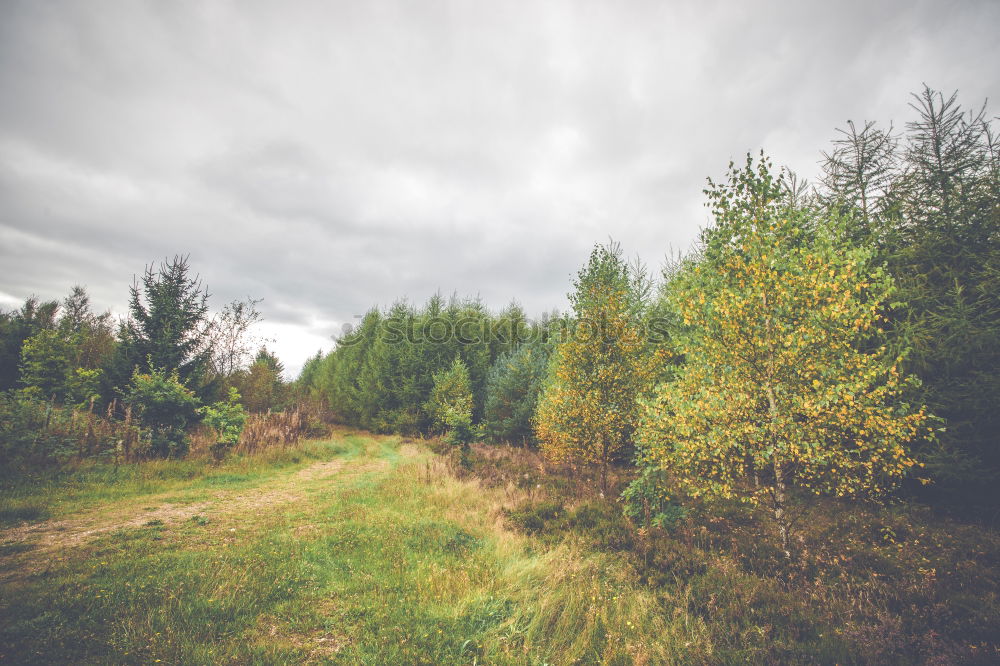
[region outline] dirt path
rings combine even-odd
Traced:
[[[390,465],[389,460],[379,459],[353,464],[343,458],[312,464],[292,474],[267,481],[257,488],[240,491],[214,491],[208,501],[180,504],[144,497],[141,503],[146,506],[155,501],[164,502],[151,509],[138,507],[135,503],[123,506],[119,511],[109,514],[106,507],[99,507],[77,516],[0,530],[0,546],[21,546],[13,557],[4,557],[6,567],[0,570],[0,581],[23,577],[44,569],[53,556],[64,550],[80,547],[104,534],[122,529],[136,528],[151,524],[167,526],[176,525],[204,513],[219,516],[250,513],[303,500],[306,496],[305,490],[318,482],[336,477],[340,482],[365,473],[387,469]],[[419,451],[414,447],[405,445],[398,450],[401,457],[412,457]]]

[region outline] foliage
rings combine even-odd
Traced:
[[[248,416],[246,411],[240,401],[239,391],[230,386],[227,400],[200,407],[197,412],[202,418],[202,422],[214,430],[217,438],[211,448],[212,453],[217,460],[224,458],[227,451],[238,443]]]
[[[1000,364],[1000,193],[1000,156],[994,127],[984,107],[967,113],[958,103],[956,93],[947,97],[925,86],[910,104],[917,116],[899,137],[868,122],[863,132],[856,132],[852,123],[825,162],[823,200],[867,224],[856,236],[879,248],[878,262],[884,261],[898,288],[897,299],[907,304],[891,314],[887,327],[891,346],[909,351],[902,367],[922,379],[917,397],[948,424],[936,445],[923,445],[917,450],[935,484],[922,491],[970,503],[1000,500],[1000,375],[992,370]]]
[[[54,301],[40,303],[35,297],[29,297],[18,311],[0,312],[0,392],[20,387],[20,366],[24,342],[41,331],[55,328],[58,303]]]
[[[154,368],[147,373],[142,373],[136,370],[124,395],[125,402],[136,409],[142,424],[150,428],[149,454],[156,457],[182,457],[187,453],[189,442],[185,429],[196,415],[198,400],[194,393],[182,383],[176,370],[168,371]]]
[[[57,329],[45,329],[25,340],[21,351],[20,380],[25,387],[34,387],[45,397],[52,397],[61,402],[67,397],[67,382],[73,371],[72,355],[73,351],[69,341]]]
[[[60,426],[64,420],[62,412],[55,409],[51,402],[43,398],[39,399],[37,392],[0,392],[0,461],[5,472],[10,473],[27,463],[43,464],[65,460],[76,453],[76,439],[70,436]]]
[[[242,401],[248,411],[257,413],[283,409],[286,402],[286,388],[282,375],[284,368],[279,359],[265,347],[261,347],[248,369],[236,371],[230,378],[231,385],[236,388],[242,397]]]
[[[5,322],[12,330],[35,330],[32,334],[20,341],[20,356],[17,366],[20,386],[34,390],[61,403],[82,404],[101,393],[104,366],[110,357],[114,347],[114,341],[110,326],[110,313],[96,315],[90,311],[89,297],[82,287],[76,286],[60,307],[54,302],[36,307],[30,298],[19,313]],[[43,309],[42,324],[38,320],[39,315],[29,315]],[[16,339],[7,339],[13,348],[17,343]]]
[[[207,297],[199,279],[191,276],[187,257],[175,256],[169,263],[163,262],[155,272],[152,265],[146,267],[141,283],[135,282],[130,289],[129,317],[122,325],[119,331],[120,344],[115,366],[116,376],[121,387],[137,370],[154,372],[162,370],[174,373],[187,386],[202,388],[212,351],[210,345]]]
[[[883,314],[893,290],[892,279],[872,263],[872,250],[845,244],[840,221],[782,205],[781,180],[772,178],[766,158],[755,164],[749,155],[743,168],[730,167],[729,182],[707,190],[717,225],[704,233],[705,260],[678,276],[671,286],[671,302],[686,327],[679,341],[686,360],[674,381],[662,384],[648,404],[640,438],[649,456],[660,463],[691,496],[740,497],[752,502],[768,499],[781,534],[782,548],[789,551],[786,485],[839,496],[878,495],[885,493],[915,465],[904,446],[928,433],[926,410],[909,406],[903,398],[916,382],[899,371],[899,358],[887,360],[885,344],[874,344],[882,335]]]
[[[485,436],[495,442],[507,441],[525,443],[533,439],[532,420],[547,372],[550,347],[540,342],[524,344],[499,356],[491,368],[487,380],[483,424]]]
[[[124,420],[113,419],[110,413],[103,415],[96,413],[94,408],[64,407],[40,396],[38,389],[26,389],[18,392],[0,392],[0,476],[15,476],[48,466],[65,464],[72,460],[87,457],[128,459],[133,446],[143,435],[127,415]]]
[[[883,131],[875,122],[865,122],[860,132],[853,121],[848,121],[848,129],[837,129],[841,136],[833,142],[835,148],[829,153],[824,152],[822,183],[825,187],[823,201],[831,210],[847,214],[854,213],[861,226],[855,240],[869,242],[877,231],[871,227],[879,218],[891,214],[894,196],[893,188],[899,139],[892,132],[892,128]]]
[[[65,404],[81,406],[99,399],[105,373],[100,369],[90,369],[75,367],[68,375],[65,382]]]
[[[498,314],[492,314],[476,299],[447,299],[436,294],[419,309],[402,300],[384,312],[376,308],[368,312],[355,327],[343,335],[332,352],[306,365],[295,386],[297,393],[325,402],[340,421],[380,432],[425,433],[440,432],[444,426],[427,409],[435,374],[447,369],[458,356],[467,368],[472,399],[472,419],[474,424],[483,421],[489,372],[499,356],[508,353],[526,340],[542,340],[548,335],[545,323],[528,324],[521,308],[513,303]]]
[[[446,441],[451,445],[459,449],[462,453],[462,465],[467,464],[467,457],[470,445],[475,438],[477,433],[473,425],[470,411],[450,406],[446,411],[445,419],[446,433]]]
[[[686,509],[669,498],[669,485],[667,476],[663,469],[652,464],[647,463],[642,465],[639,474],[629,484],[621,494],[624,515],[637,524],[644,527],[668,528],[686,515]]]
[[[645,276],[630,269],[623,259],[618,245],[594,247],[586,266],[580,271],[570,298],[576,317],[573,335],[555,348],[549,377],[538,404],[535,422],[537,436],[546,455],[553,460],[575,460],[601,464],[601,491],[607,491],[607,467],[613,456],[629,444],[639,418],[639,398],[648,390],[662,360],[662,349],[648,354],[642,317],[646,302],[642,287]]]
[[[228,377],[245,368],[252,354],[253,346],[256,341],[250,335],[250,331],[254,325],[260,322],[263,318],[257,307],[263,300],[248,298],[242,301],[234,301],[224,306],[221,312],[212,320],[209,331],[212,369],[215,374],[222,377]]]
[[[116,346],[110,310],[99,314],[92,311],[89,296],[82,286],[74,286],[63,302],[58,322],[58,329],[69,342],[73,350],[72,364],[76,368],[87,370],[100,370],[103,378],[104,369],[112,358]]]
[[[433,378],[434,384],[426,408],[433,421],[434,427],[440,431],[452,430],[457,427],[464,431],[471,430],[472,418],[472,398],[468,370],[461,358],[456,357],[450,367],[435,374]]]

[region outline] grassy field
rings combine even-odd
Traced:
[[[477,445],[465,470],[419,441],[341,430],[326,439],[213,464],[206,458],[116,466],[91,464],[5,484],[0,495],[0,663],[226,664],[335,663],[356,664],[995,663],[1000,656],[1000,540],[995,529],[934,516],[924,508],[903,504],[881,507],[813,502],[800,523],[797,562],[790,566],[767,537],[767,526],[737,507],[689,505],[670,530],[634,530],[615,501],[598,497],[585,473],[554,469],[531,450]]]
[[[0,661],[11,663],[524,663],[656,663],[705,660],[713,653],[705,623],[680,607],[664,613],[661,600],[613,556],[564,542],[553,545],[508,528],[504,511],[525,502],[528,489],[482,487],[475,481],[455,479],[441,460],[417,442],[340,431],[330,439],[256,458],[233,459],[218,467],[199,460],[88,468],[3,489],[1,515],[7,523],[0,548]]]

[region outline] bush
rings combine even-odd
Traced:
[[[41,398],[36,387],[14,392],[0,393],[0,474],[16,474],[25,468],[43,465],[63,464],[74,458],[115,455],[127,459],[134,445],[144,434],[132,423],[128,412],[124,421],[112,419],[113,408],[109,408],[105,417],[81,408],[63,407]]]
[[[472,424],[471,414],[467,411],[456,409],[449,409],[445,418],[445,423],[448,428],[446,439],[451,445],[467,449],[475,437],[475,430]]]
[[[545,501],[536,504],[508,511],[508,519],[514,527],[529,533],[539,533],[545,531],[548,523],[565,518],[566,512],[561,502]]]
[[[375,418],[372,424],[372,429],[381,434],[396,433],[411,436],[420,433],[421,414],[414,408],[399,408],[381,411]]]
[[[606,501],[596,500],[579,505],[567,516],[567,527],[572,530],[577,531],[585,535],[589,541],[601,550],[616,551],[628,550],[634,545],[634,534],[631,526],[627,523],[614,505]]]
[[[648,584],[655,586],[670,585],[679,580],[683,581],[704,574],[708,569],[707,559],[708,555],[705,551],[669,537],[662,532],[658,532],[646,539],[640,541],[635,553],[641,560],[643,566],[638,567],[641,578]]]
[[[28,390],[0,394],[0,459],[4,464],[0,466],[8,470],[19,464],[35,464],[52,462],[71,457],[76,451],[75,440],[59,427],[65,419],[62,411],[52,405],[49,401],[38,399],[35,391]]]
[[[666,488],[666,478],[663,470],[647,465],[622,493],[621,498],[624,504],[624,514],[635,523],[645,527],[656,527],[669,529],[688,514],[686,509],[668,498]]]
[[[189,442],[185,430],[189,422],[195,417],[198,401],[193,392],[180,382],[176,371],[168,373],[164,370],[152,369],[148,374],[135,371],[125,395],[126,402],[137,410],[142,423],[150,428],[149,453],[157,457],[182,457],[188,452]]]
[[[210,447],[214,457],[218,460],[223,459],[228,451],[238,443],[248,416],[246,411],[240,403],[240,396],[236,388],[230,387],[227,402],[221,401],[201,408],[197,411],[203,417],[203,422],[216,432],[216,441]]]
[[[467,418],[471,432],[473,400],[467,366],[457,355],[449,369],[433,374],[434,385],[430,397],[426,404],[427,412],[433,420],[434,426],[439,432],[453,427],[448,420],[463,424]]]

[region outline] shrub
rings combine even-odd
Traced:
[[[471,428],[473,401],[468,370],[466,365],[457,355],[449,369],[433,374],[434,385],[426,407],[436,429],[440,431],[453,427],[448,424],[449,419],[459,422],[464,421],[465,414],[468,414],[468,420]]]
[[[76,452],[75,441],[57,426],[64,420],[62,413],[49,402],[38,398],[37,391],[28,390],[0,394],[0,458],[3,462],[3,467],[9,470],[17,463],[46,463],[70,457]]]
[[[126,402],[138,411],[142,423],[150,428],[149,454],[158,457],[183,457],[187,452],[189,443],[185,428],[195,415],[198,401],[193,392],[180,382],[176,371],[170,372],[153,368],[148,374],[135,371],[125,395]]]
[[[240,396],[236,388],[230,387],[227,401],[221,401],[201,408],[197,411],[203,417],[203,422],[214,430],[216,434],[216,442],[209,447],[217,460],[224,458],[228,450],[238,443],[248,416],[246,411],[240,403]]]
[[[566,512],[561,502],[551,501],[545,501],[539,503],[512,510],[508,514],[508,520],[517,528],[529,533],[539,533],[545,530],[548,523],[565,517]]]
[[[660,469],[647,465],[622,493],[623,509],[624,514],[635,523],[645,527],[669,528],[687,515],[687,509],[670,500],[667,494],[665,473]]]
[[[27,467],[65,463],[75,457],[116,455],[128,459],[133,446],[144,434],[132,423],[130,410],[126,410],[125,420],[113,419],[114,405],[110,405],[104,417],[89,409],[63,407],[41,398],[36,387],[15,392],[0,393],[0,475],[15,474]]]
[[[448,428],[446,439],[450,444],[466,449],[473,440],[475,435],[475,430],[472,425],[470,413],[459,409],[451,408],[448,412],[445,418],[445,423]]]
[[[570,530],[580,532],[599,549],[611,551],[621,551],[631,549],[634,543],[633,531],[613,504],[607,501],[597,500],[584,503],[573,509],[567,517],[567,526]]]

